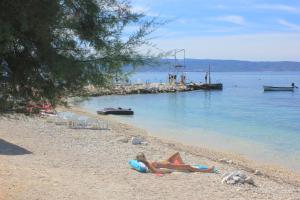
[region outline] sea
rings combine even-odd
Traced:
[[[191,145],[205,147],[215,150],[238,154],[261,163],[286,167],[292,170],[300,171],[300,89],[293,92],[263,92],[263,85],[280,86],[290,86],[292,82],[300,87],[300,72],[212,72],[212,83],[223,82],[223,91],[196,91],[176,93],[150,94],[142,94],[122,96],[110,96],[94,97],[79,103],[79,106],[93,113],[105,107],[116,107],[131,108],[136,113],[132,116],[112,116],[118,120],[147,130],[149,134],[163,138]],[[131,83],[159,82],[163,83],[167,82],[168,72],[140,72],[134,74],[130,77]],[[204,82],[205,72],[187,72],[187,81],[198,82]]]

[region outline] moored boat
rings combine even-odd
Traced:
[[[223,84],[221,83],[212,83],[210,84],[201,84],[200,87],[201,89],[208,90],[222,90],[223,88]]]
[[[293,86],[285,87],[281,87],[267,86],[263,86],[265,92],[266,91],[294,91],[295,87]]]
[[[96,112],[99,114],[106,115],[110,114],[117,115],[132,115],[135,113],[130,109],[132,108],[127,109],[123,108],[118,107],[120,108],[105,108],[102,110]]]
[[[222,90],[223,88],[223,84],[221,83],[211,83],[211,67],[209,64],[209,71],[206,73],[205,78],[205,83],[200,85],[200,89],[207,90]],[[207,77],[208,79],[208,84],[207,81]]]

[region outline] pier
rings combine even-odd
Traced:
[[[185,92],[197,90],[222,90],[222,84],[213,84],[197,83],[179,84],[157,83],[144,83],[142,84],[123,84],[115,85],[109,88],[96,88],[92,86],[89,86],[86,88],[88,92],[89,96],[94,96],[115,95],[119,95],[140,94],[147,94],[164,93],[168,93]]]
[[[187,82],[186,61],[185,55],[186,57],[185,49],[174,49],[174,64],[169,68],[168,77],[168,83],[147,83],[131,84],[121,83],[115,84],[109,88],[94,88],[92,85],[86,88],[90,96],[116,95],[141,94],[169,93],[184,92],[192,91],[197,90],[223,90],[223,83],[211,83],[211,66],[209,65],[208,71],[205,76],[205,83],[201,83]],[[182,59],[178,59],[178,55],[176,55],[180,53],[184,55]]]

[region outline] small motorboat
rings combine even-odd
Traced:
[[[194,83],[190,83],[185,85],[190,89],[198,90],[202,89],[203,90],[222,90],[223,88],[223,84],[221,83],[205,84],[207,83],[200,84],[202,83],[198,84]]]
[[[130,109],[132,108],[127,109],[119,107],[120,108],[104,108],[103,110],[97,111],[98,114],[107,115],[111,114],[116,115],[132,115],[135,113]]]
[[[205,82],[204,84],[200,84],[199,87],[199,89],[208,90],[223,90],[223,84],[221,83],[211,83],[211,67],[209,64],[209,71],[206,73],[205,78]],[[207,81],[207,77],[208,79],[208,84]]]
[[[266,91],[295,91],[293,90],[297,87],[291,87],[293,86],[287,87],[281,87],[267,86],[263,86],[265,92]]]
[[[281,87],[267,86],[263,86],[265,92],[266,91],[294,91],[295,88],[299,88],[294,84],[296,83],[292,83],[291,86],[285,87]]]
[[[221,83],[212,83],[210,84],[204,84],[200,85],[200,88],[206,90],[222,90],[223,88],[223,84]]]

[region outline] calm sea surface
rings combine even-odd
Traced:
[[[225,85],[223,91],[199,91],[171,94],[150,94],[140,95],[96,97],[79,104],[90,112],[107,107],[130,107],[135,111],[135,115],[130,117],[113,116],[117,119],[148,130],[150,134],[194,145],[200,145],[219,150],[238,153],[259,161],[285,166],[300,172],[300,89],[293,92],[263,92],[262,85],[271,85],[288,86],[293,82],[300,87],[300,72],[214,72],[212,76],[212,82],[221,82]],[[167,73],[137,73],[131,77],[132,82],[166,82]],[[190,81],[198,82],[204,80],[204,73],[195,72],[187,74]]]

